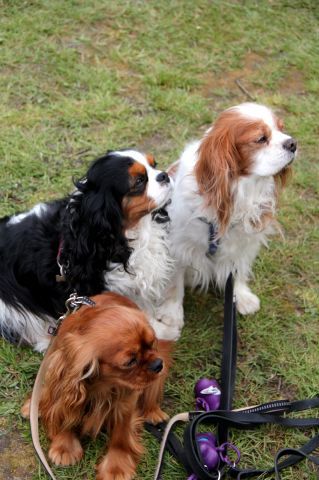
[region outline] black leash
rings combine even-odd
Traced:
[[[234,391],[236,366],[237,344],[236,306],[233,291],[233,277],[230,273],[226,283],[224,298],[224,319],[223,350],[221,372],[221,387],[222,391],[221,400],[221,409],[230,410],[232,406],[232,399]],[[178,437],[170,430],[165,442],[164,449],[168,451],[178,462],[182,464],[188,474],[191,474],[193,471],[188,458],[188,454]],[[163,438],[167,424],[163,422],[157,425],[145,424],[146,430],[153,434],[160,442]],[[228,435],[228,428],[226,424],[220,424],[218,434],[219,443],[223,443],[227,441]],[[162,461],[158,468],[158,474],[154,480],[161,480],[161,473],[163,466]],[[202,412],[189,412],[188,421]]]
[[[188,474],[192,473],[191,467],[187,458],[187,454],[185,450],[183,445],[177,436],[171,431],[170,431],[164,448],[182,465]],[[145,423],[145,429],[155,437],[161,443],[167,426],[167,422],[163,422],[156,425]],[[162,473],[163,464],[161,463],[158,474],[156,478],[158,480],[162,480],[161,472]]]
[[[166,438],[164,433],[164,445],[162,445],[162,452],[166,449],[178,459],[188,474],[193,473],[199,480],[219,480],[226,474],[238,480],[267,474],[268,475],[275,473],[276,480],[281,480],[280,471],[297,464],[305,458],[319,466],[319,457],[310,454],[319,447],[319,435],[317,434],[299,449],[286,448],[279,451],[276,455],[273,468],[264,469],[240,469],[235,465],[230,466],[220,463],[217,471],[209,472],[206,467],[201,457],[196,439],[196,435],[202,426],[217,426],[223,423],[229,428],[233,427],[244,430],[257,428],[263,425],[272,424],[284,426],[288,428],[296,428],[303,429],[311,427],[319,427],[319,418],[287,418],[282,415],[319,407],[319,397],[295,402],[284,400],[275,401],[237,411],[225,411],[217,410],[209,412],[189,412],[183,420],[189,422],[184,433],[184,445],[178,440],[178,449],[171,449],[171,445],[177,437],[170,431]],[[162,460],[164,456],[160,455],[160,462],[154,478],[158,480],[162,480],[161,471],[163,465]],[[286,456],[285,460],[279,461]],[[182,456],[178,457],[181,451]]]
[[[209,471],[201,455],[196,435],[203,430],[203,425],[216,426],[218,433],[218,446],[228,442],[229,429],[233,428],[247,430],[270,424],[280,425],[284,427],[304,429],[314,427],[319,427],[319,418],[287,418],[288,414],[315,408],[319,408],[319,397],[293,402],[286,400],[273,401],[268,403],[242,409],[236,411],[232,410],[232,402],[235,384],[237,345],[236,307],[233,291],[233,278],[230,273],[227,281],[225,291],[223,345],[223,349],[221,369],[221,400],[220,409],[206,412],[187,412],[177,415],[171,419],[167,425],[163,423],[158,426],[148,425],[147,429],[162,441],[158,464],[154,480],[162,480],[163,458],[165,450],[168,450],[185,469],[190,479],[207,480],[220,480],[226,475],[239,480],[258,476],[275,474],[275,480],[281,480],[280,471],[294,465],[306,458],[315,464],[319,466],[319,457],[311,454],[319,447],[319,433],[298,449],[285,448],[276,453],[273,467],[266,469],[259,469],[255,468],[245,469],[238,468],[236,464],[230,464],[220,459],[218,467],[215,471]],[[181,421],[187,423],[184,433],[183,444],[171,430]]]
[[[236,311],[236,305],[234,295],[233,277],[230,273],[226,283],[224,301],[224,319],[223,342],[221,372],[221,397],[220,410],[231,410],[235,385],[237,349],[237,334]],[[218,438],[219,444],[222,444],[228,440],[228,427],[223,423],[221,423],[218,428]]]

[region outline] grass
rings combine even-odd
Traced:
[[[0,181],[0,214],[5,215],[28,208],[38,201],[56,198],[70,191],[72,178],[82,174],[94,156],[111,148],[130,146],[153,152],[163,167],[175,160],[186,142],[200,135],[221,109],[249,99],[234,82],[238,79],[257,101],[271,105],[284,118],[287,131],[298,139],[300,147],[293,180],[281,199],[280,220],[285,232],[285,240],[275,239],[262,252],[254,268],[253,290],[261,297],[262,310],[250,318],[239,317],[239,352],[235,402],[237,407],[280,398],[302,398],[318,394],[318,306],[319,210],[318,191],[319,75],[318,10],[316,0],[233,0],[212,2],[208,0],[137,1],[59,0],[0,0],[1,16],[0,21],[1,71],[0,84],[1,104],[0,154],[2,170]],[[188,292],[186,296],[186,325],[176,349],[175,360],[166,389],[164,406],[170,415],[194,408],[193,385],[200,376],[219,377],[222,324],[222,298],[211,291],[206,296]],[[30,390],[41,358],[28,348],[18,349],[2,341],[0,345],[1,401],[0,477],[5,479],[44,479],[45,475],[33,458],[28,425],[18,415],[24,397]],[[284,446],[299,446],[304,440],[304,433],[271,428],[248,433],[235,433],[234,440],[242,450],[242,466],[269,466],[274,453]],[[54,469],[59,479],[94,479],[94,464],[105,448],[105,439],[102,435],[97,442],[88,442],[85,459],[76,467]],[[157,442],[145,433],[146,454],[139,468],[137,479],[152,479],[158,451]],[[311,464],[304,463],[299,467],[283,474],[283,480],[318,478],[318,473]],[[172,458],[167,458],[164,479],[182,480],[187,476]]]

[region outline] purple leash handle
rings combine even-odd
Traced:
[[[210,411],[210,407],[208,403],[205,399],[201,398],[197,397],[199,398],[196,398],[196,410],[199,410]]]
[[[241,457],[240,451],[236,446],[229,442],[225,442],[219,447],[217,447],[218,452],[221,460],[228,465],[232,467],[234,467],[240,461],[240,457]],[[228,449],[232,450],[236,453],[237,457],[234,461],[230,460],[227,454],[225,456],[224,454],[227,450]]]

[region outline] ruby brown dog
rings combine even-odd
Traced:
[[[109,437],[109,450],[97,466],[96,479],[101,480],[130,480],[134,475],[137,463],[143,451],[140,437],[143,421],[157,423],[168,418],[160,407],[160,403],[169,362],[170,342],[158,342],[145,316],[132,301],[116,293],[108,292],[91,298],[95,301],[96,306],[83,306],[64,320],[48,353],[47,369],[40,399],[39,411],[48,436],[50,440],[49,457],[55,465],[73,465],[81,459],[84,453],[79,438],[88,435],[95,438],[101,430],[107,429]],[[28,414],[29,400],[22,409],[24,416]]]

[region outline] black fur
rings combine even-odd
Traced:
[[[76,182],[77,191],[69,197],[45,204],[47,209],[40,215],[31,212],[22,220],[17,223],[8,223],[11,217],[0,219],[0,298],[6,306],[15,310],[28,311],[38,315],[47,315],[56,318],[65,311],[64,303],[74,288],[79,294],[94,295],[105,289],[104,274],[112,261],[122,263],[125,269],[131,252],[123,231],[123,217],[121,208],[122,198],[130,192],[130,182],[128,168],[134,161],[130,157],[116,156],[111,152],[98,159],[92,164],[84,178]],[[12,331],[11,324],[5,309],[0,306],[0,332],[22,338],[29,339],[22,331]],[[56,258],[61,244],[62,247],[59,259],[66,271],[66,282],[56,282],[56,275],[60,273]]]

